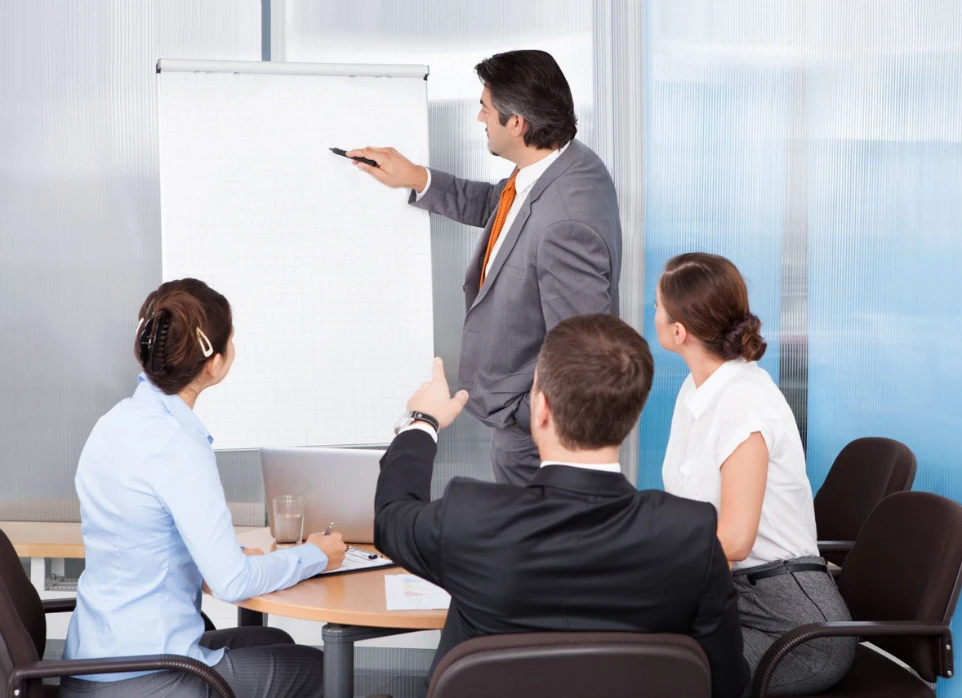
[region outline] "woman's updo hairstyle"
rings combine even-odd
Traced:
[[[215,354],[225,354],[232,330],[232,314],[230,305],[225,297],[197,279],[187,278],[165,283],[148,295],[140,310],[135,342],[135,354],[149,380],[167,395],[177,394],[199,375],[207,361]]]
[[[702,341],[709,352],[726,360],[742,358],[748,361],[757,361],[764,356],[767,345],[760,333],[761,321],[749,309],[747,288],[744,279],[732,262],[722,256],[704,253],[685,253],[669,260],[659,283],[662,304],[671,321],[681,323],[690,334]]]

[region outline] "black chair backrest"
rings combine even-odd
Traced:
[[[898,492],[911,490],[917,467],[915,454],[905,445],[892,439],[877,437],[855,439],[845,446],[835,460],[822,486],[814,498],[814,506],[818,538],[827,541],[855,541],[870,512],[885,497]]]
[[[948,623],[955,609],[962,572],[962,505],[944,497],[925,492],[902,492],[886,497],[872,512],[865,524],[838,577],[838,586],[854,621],[906,621]],[[936,681],[939,665],[938,641],[930,638],[872,638],[873,643],[910,665],[925,681]]]
[[[474,639],[458,645],[442,659],[435,671],[427,698],[556,698],[561,695],[570,698],[643,698],[647,696],[672,696],[676,698],[711,698],[711,676],[707,658],[697,643],[688,636],[669,634],[600,633],[573,633],[549,632],[491,636]]]
[[[0,690],[5,690],[12,667],[39,660],[43,655],[46,642],[46,621],[43,606],[39,595],[32,585],[11,542],[4,532],[0,530]],[[32,682],[36,684],[27,689],[25,698],[41,695],[42,688],[39,682]]]

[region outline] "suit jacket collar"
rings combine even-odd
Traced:
[[[548,487],[572,491],[587,494],[613,497],[637,493],[636,488],[620,473],[612,473],[560,465],[550,465],[539,469],[528,486],[533,487]]]
[[[568,146],[537,180],[521,207],[510,229],[502,234],[506,236],[491,266],[490,272],[486,274],[484,283],[468,309],[468,312],[481,302],[493,284],[511,251],[517,242],[531,211],[531,205],[541,194],[582,155],[586,146],[573,139]],[[472,264],[480,265],[491,229],[489,224],[472,259]]]
[[[561,157],[570,145],[570,143],[564,145],[560,148],[553,150],[540,160],[528,166],[517,170],[515,185],[518,192],[523,192],[527,189],[532,189],[537,182],[547,171],[559,157]]]
[[[543,193],[545,189],[570,167],[576,160],[583,156],[586,146],[577,140],[571,140],[567,147],[539,178],[535,183],[526,201],[533,202]]]

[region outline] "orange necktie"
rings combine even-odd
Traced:
[[[482,265],[479,288],[485,282],[486,271],[493,249],[499,237],[516,194],[515,181],[518,172],[517,168],[512,174],[501,193],[499,204],[494,223],[492,227]]]

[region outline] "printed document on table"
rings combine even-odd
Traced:
[[[414,575],[407,574],[385,575],[386,606],[388,611],[403,610],[443,610],[449,607],[450,595],[441,588]]]

